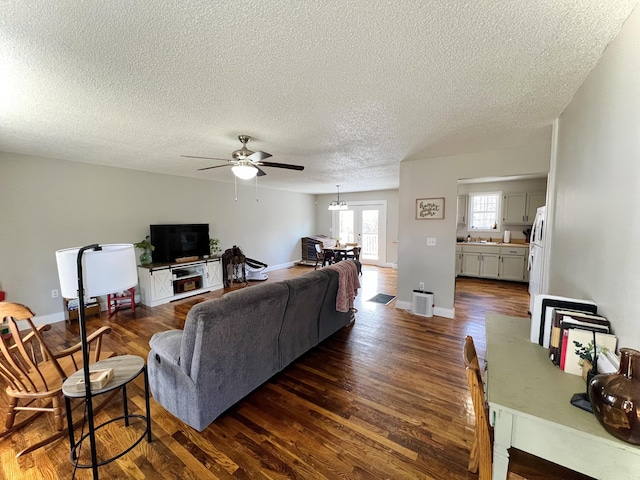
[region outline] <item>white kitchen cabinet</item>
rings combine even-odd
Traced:
[[[467,223],[468,205],[468,195],[457,195],[457,225],[464,225]]]
[[[500,255],[493,253],[482,253],[480,261],[480,271],[479,276],[482,278],[489,278],[496,279],[499,277],[499,273]]]
[[[503,224],[526,224],[526,193],[514,193],[504,195],[502,208],[503,214],[503,218],[502,220]]]
[[[500,265],[499,276],[502,280],[523,281],[524,279],[524,263],[522,257],[514,256],[505,256],[507,255],[501,257]]]
[[[527,224],[532,224],[535,218],[538,208],[546,204],[546,193],[530,193],[527,197],[527,211],[526,215],[527,219]]]
[[[456,277],[462,273],[462,257],[463,259],[462,246],[460,245],[456,245],[456,253],[455,272]]]
[[[467,250],[474,253],[476,252],[480,254],[480,262],[478,276],[482,278],[491,278],[496,279],[498,276],[500,253],[500,247],[493,245],[470,245],[468,246],[463,246],[463,250],[466,254]]]
[[[503,216],[502,224],[528,225],[532,224],[535,218],[537,208],[545,204],[546,194],[537,192],[533,193],[512,193],[504,195],[502,208]]]
[[[456,275],[516,281],[526,281],[526,263],[528,251],[528,246],[481,245],[477,244],[461,244],[456,246]]]
[[[518,247],[501,247],[501,255],[499,269],[499,278],[503,280],[520,281],[525,281],[526,263],[528,248]]]
[[[480,262],[481,254],[477,252],[463,252],[461,272],[461,275],[476,277],[480,276]]]

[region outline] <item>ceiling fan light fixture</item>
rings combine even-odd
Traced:
[[[248,180],[253,178],[258,174],[258,170],[255,166],[243,164],[235,165],[232,167],[232,171],[236,177],[244,180]]]

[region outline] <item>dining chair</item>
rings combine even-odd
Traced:
[[[347,256],[348,260],[350,258],[352,259],[359,260],[360,258],[361,247],[356,243],[354,244],[347,244],[347,246],[352,246],[353,248],[351,251],[347,252],[346,256]]]
[[[468,470],[474,473],[479,473],[479,480],[490,480],[492,475],[493,430],[489,422],[489,411],[485,395],[483,377],[472,336],[466,336],[463,352],[463,357],[475,415],[475,430],[469,459]],[[525,479],[530,480],[544,479],[553,480],[594,480],[590,477],[514,448],[510,448],[509,453],[509,480]]]
[[[12,336],[0,339],[0,373],[7,386],[5,392],[8,398],[5,420],[5,431],[0,434],[1,439],[29,424],[42,413],[49,412],[53,413],[54,426],[57,432],[49,437],[20,451],[17,456],[30,452],[64,436],[64,401],[62,391],[62,384],[65,379],[83,366],[81,344],[80,342],[68,348],[54,353],[44,340],[43,333],[51,329],[50,325],[35,326],[32,319],[35,315],[32,310],[21,304],[0,302],[0,316],[6,324]],[[86,338],[91,350],[90,357],[92,363],[115,354],[103,348],[102,336],[111,332],[111,327],[101,327]],[[16,415],[24,411],[36,412],[16,424]],[[111,397],[109,397],[93,410],[97,412]]]
[[[332,252],[325,250],[321,243],[315,243],[316,257],[316,262],[314,268],[316,270],[319,263],[323,266],[326,264],[331,264],[333,260],[334,256],[333,256]]]

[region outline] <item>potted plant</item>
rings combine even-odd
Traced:
[[[209,242],[210,248],[210,253],[213,257],[214,256],[218,255],[221,250],[220,251],[219,243],[219,239],[217,238],[210,238]]]
[[[138,242],[134,244],[134,247],[144,250],[140,257],[141,266],[142,265],[146,266],[152,263],[152,256],[151,252],[156,248],[151,244],[149,235],[147,235],[143,241]]]

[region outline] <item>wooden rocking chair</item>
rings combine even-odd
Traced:
[[[52,412],[57,433],[19,452],[17,456],[30,452],[66,435],[64,428],[64,400],[62,392],[62,383],[70,375],[83,367],[81,345],[80,343],[56,353],[52,352],[44,341],[42,333],[51,329],[50,325],[35,326],[32,320],[34,313],[24,305],[0,301],[0,317],[6,322],[10,335],[3,336],[0,345],[0,374],[7,385],[5,392],[9,398],[5,421],[6,430],[0,434],[1,439],[28,424],[44,412]],[[102,327],[87,337],[91,352],[91,363],[116,355],[112,352],[102,350],[102,336],[111,331],[111,327]],[[22,411],[32,411],[36,413],[17,423],[15,421],[16,415]],[[28,333],[22,335],[17,322],[23,322],[27,324]],[[96,412],[114,396],[110,395],[93,411]],[[83,419],[76,421],[75,428]]]

